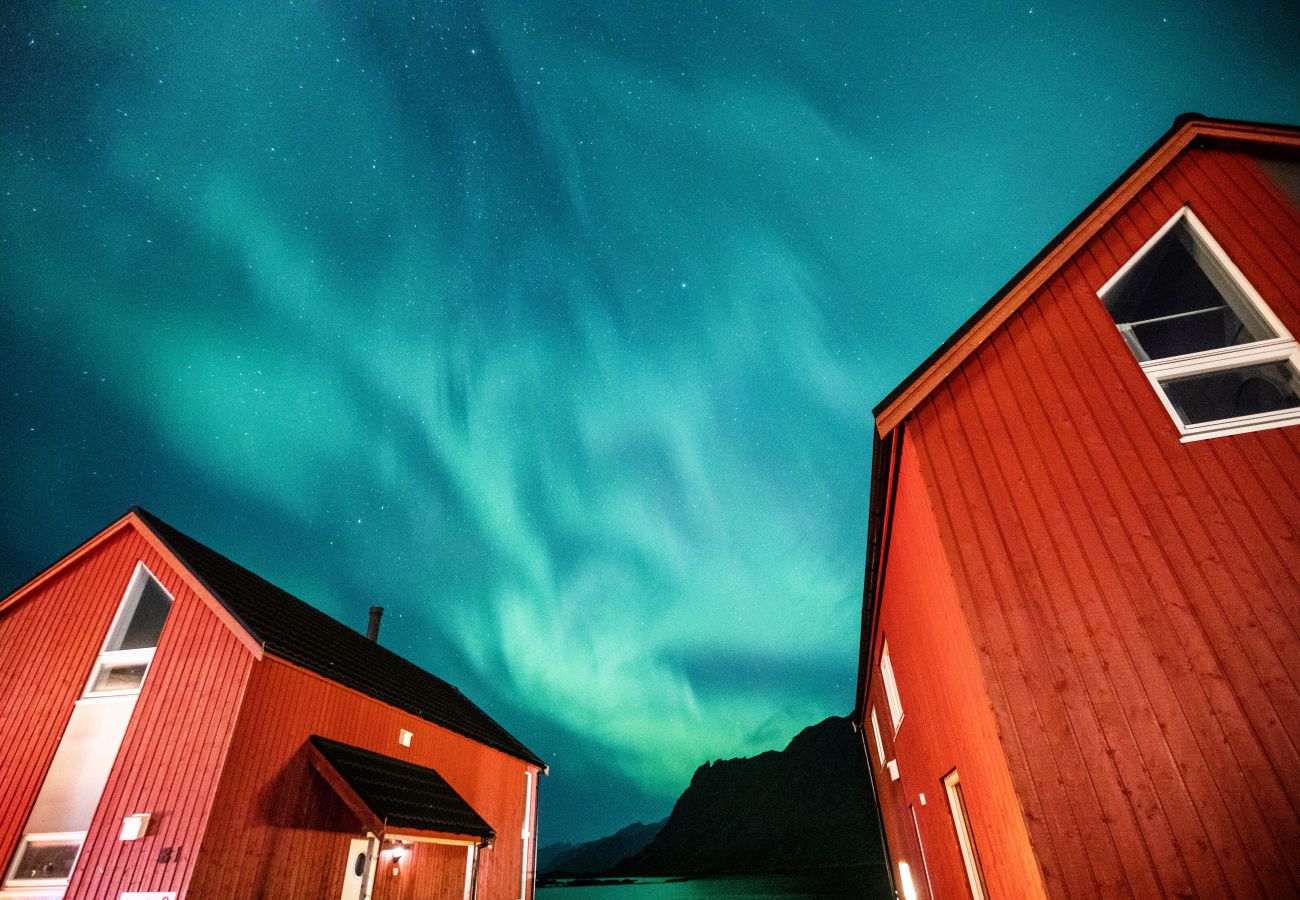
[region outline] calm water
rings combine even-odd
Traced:
[[[794,875],[745,876],[679,881],[660,879],[638,879],[636,884],[538,888],[536,900],[799,900],[803,898],[852,898],[856,900],[892,900],[883,870],[873,867],[836,870]]]

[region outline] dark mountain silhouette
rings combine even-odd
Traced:
[[[552,863],[555,859],[583,845],[570,842],[555,842],[539,847],[537,857],[537,871],[539,876],[546,876],[553,870]]]
[[[605,838],[579,844],[560,843],[539,849],[538,872],[545,876],[579,876],[603,874],[625,859],[643,849],[660,831],[667,820],[648,824],[634,823]]]
[[[783,751],[769,751],[752,758],[722,760],[700,766],[663,827],[648,845],[612,867],[610,873],[624,875],[708,875],[754,872],[797,871],[821,867],[881,864],[881,852],[866,762],[861,742],[845,717],[832,717],[799,733]]]

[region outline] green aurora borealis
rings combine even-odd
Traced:
[[[454,682],[552,764],[543,786],[541,841],[594,837],[637,818],[662,817],[700,762],[780,747],[801,727],[853,705],[873,406],[1183,112],[1300,123],[1300,13],[1295,5],[1079,4],[1006,5],[494,3],[90,4],[8,3],[0,17],[0,287],[5,517],[0,522],[0,589],[10,590],[137,503],[360,629],[370,603],[387,606],[382,643]]]

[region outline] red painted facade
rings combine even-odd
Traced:
[[[494,847],[480,853],[478,884],[480,897],[519,898],[526,773],[532,771],[535,786],[536,768],[278,659],[269,656],[256,665],[247,688],[230,755],[213,807],[217,827],[209,828],[194,875],[193,896],[258,896],[266,883],[292,885],[296,896],[329,896],[340,891],[342,864],[311,869],[301,866],[301,859],[346,859],[349,839],[359,836],[349,825],[352,815],[309,764],[303,742],[313,733],[436,769],[498,832]],[[458,892],[465,876],[465,849],[423,844],[409,864],[453,867]],[[404,881],[381,864],[375,883],[374,900],[406,896]],[[400,747],[396,736],[402,728],[414,732],[410,748]]]
[[[951,370],[900,409],[882,409],[879,538],[867,587],[861,710],[892,857],[909,863],[921,895],[945,897],[970,896],[941,779],[959,770],[990,897],[1292,897],[1300,895],[1300,427],[1291,426],[1184,443],[1096,292],[1183,204],[1191,208],[1292,335],[1300,335],[1300,212],[1258,163],[1259,153],[1300,152],[1300,135],[1272,135],[1268,148],[1254,144],[1244,126],[1236,139],[1193,140],[1154,170],[1138,171],[1117,189],[1129,198],[1100,220],[1023,301],[972,348],[938,364]],[[887,639],[906,718],[892,736],[879,671],[881,641]],[[869,716],[874,704],[899,780],[877,766]]]
[[[1042,897],[1035,862],[1025,851],[1027,835],[982,678],[977,652],[964,618],[958,592],[943,556],[938,529],[914,449],[904,443],[900,460],[891,543],[895,553],[885,573],[887,595],[920,598],[920,602],[892,604],[884,610],[874,655],[879,662],[880,645],[887,640],[905,714],[895,734],[884,689],[878,678],[871,686],[864,714],[870,759],[880,802],[888,821],[903,824],[889,832],[890,846],[897,857],[913,860],[913,877],[920,886],[930,877],[936,885],[963,884],[964,876],[941,780],[958,762],[970,808],[979,810],[977,841],[982,852],[1007,864],[987,873],[991,895],[999,898]],[[898,760],[899,779],[894,781],[880,763],[870,716],[875,710],[886,760]]]
[[[306,739],[314,733],[435,769],[496,830],[494,845],[478,851],[477,898],[532,898],[533,844],[524,860],[523,828],[526,802],[535,826],[538,767],[262,652],[132,513],[0,605],[0,833],[0,854],[7,870],[46,772],[138,562],[143,562],[174,600],[65,896],[114,900],[124,891],[176,892],[179,898],[280,897],[339,897],[351,839],[366,836],[357,818],[307,763]],[[463,897],[468,848],[431,843],[413,843],[393,876],[388,854],[381,855],[372,896],[377,900]],[[152,815],[146,835],[135,841],[118,840],[123,817],[141,812]],[[413,732],[409,749],[398,744],[399,728]]]

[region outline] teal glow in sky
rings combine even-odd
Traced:
[[[631,820],[663,817],[700,762],[781,747],[803,726],[852,707],[866,526],[871,407],[1184,112],[1300,123],[1300,14],[1294,4],[924,4],[323,3],[195,4],[14,3],[0,12],[0,406],[5,514],[0,521],[0,589],[9,590],[137,503],[360,629],[371,603],[387,606],[383,643],[457,684],[553,765],[543,787],[541,840],[595,837]]]

